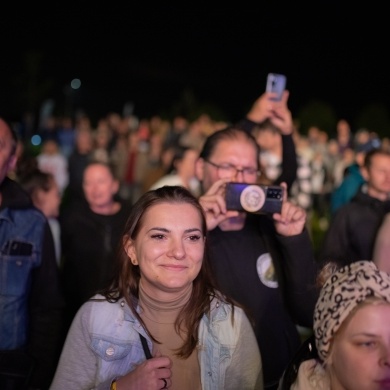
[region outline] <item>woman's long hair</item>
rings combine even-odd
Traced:
[[[197,199],[186,189],[180,186],[165,186],[146,192],[133,206],[125,226],[123,237],[118,249],[118,268],[112,284],[103,294],[109,302],[115,302],[122,298],[126,300],[134,315],[140,322],[153,340],[158,342],[150,333],[136,310],[138,304],[140,273],[139,266],[132,264],[124,248],[129,239],[135,240],[141,228],[146,213],[152,206],[163,203],[178,204],[189,204],[198,210],[202,223],[202,232],[205,238],[207,233],[206,219],[202,208]],[[177,356],[184,358],[189,357],[197,345],[199,325],[203,315],[209,313],[211,300],[218,294],[218,298],[222,297],[217,292],[217,286],[212,274],[207,252],[207,239],[206,241],[203,262],[199,273],[193,282],[193,287],[190,299],[180,312],[175,322],[175,329],[179,333],[182,328],[186,331],[187,337],[182,346],[177,352]],[[223,297],[224,300],[232,305],[234,310],[233,302],[227,297]]]

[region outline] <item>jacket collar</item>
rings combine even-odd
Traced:
[[[17,209],[24,208],[28,208],[34,206],[29,196],[16,181],[13,180],[8,177],[6,177],[0,185],[1,200],[0,209],[8,208]]]

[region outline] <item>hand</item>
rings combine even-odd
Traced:
[[[268,119],[277,127],[279,128],[281,133],[285,135],[291,134],[293,131],[293,125],[292,114],[288,108],[287,103],[289,96],[289,91],[285,90],[280,101],[274,101],[270,99],[277,93],[265,92],[255,101],[247,115],[247,119],[248,119],[256,123],[260,123]]]
[[[128,389],[159,390],[170,387],[172,383],[171,378],[172,373],[171,370],[172,362],[170,358],[165,356],[158,356],[145,361],[139,365],[132,371],[124,376],[117,379],[117,390]],[[161,379],[165,379],[167,386],[165,387],[165,382]]]
[[[236,211],[227,211],[226,207],[225,196],[225,188],[226,184],[229,180],[224,179],[220,179],[213,184],[206,193],[199,197],[199,201],[205,213],[206,217],[206,221],[208,230],[212,230],[216,227],[222,222],[230,218],[238,216],[240,214]]]
[[[246,117],[253,122],[260,123],[264,121],[271,116],[272,109],[273,107],[271,99],[276,94],[272,93],[265,92],[254,102],[249,112]]]
[[[272,215],[275,222],[275,227],[278,234],[285,236],[292,236],[300,234],[303,230],[305,226],[307,215],[304,209],[300,207],[293,204],[287,200],[287,187],[286,183],[281,183],[281,185],[284,189],[283,202],[281,212],[280,214],[276,213]]]

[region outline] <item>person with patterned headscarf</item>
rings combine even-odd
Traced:
[[[361,390],[390,389],[390,311],[390,275],[378,269],[372,261],[359,261],[346,266],[342,267],[330,274],[322,288],[314,310],[314,331],[315,345],[319,358],[306,360],[300,364],[297,377],[290,390],[328,389],[347,390],[345,389]]]

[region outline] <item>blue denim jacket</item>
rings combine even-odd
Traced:
[[[32,270],[40,265],[43,234],[46,219],[43,214],[34,208],[16,209],[6,207],[0,210],[0,350],[18,349],[24,346],[27,340],[28,318],[28,298],[30,290]]]
[[[128,373],[145,360],[145,356],[139,336],[141,334],[147,338],[150,351],[152,348],[152,343],[124,300],[112,304],[102,299],[102,301],[90,301],[84,304],[76,316],[68,335],[52,385],[50,390],[63,390],[71,388],[108,390],[112,380]],[[215,298],[211,306],[211,314],[203,316],[199,331],[198,357],[200,366],[202,390],[233,389],[262,389],[261,359],[256,340],[251,325],[241,308],[235,308],[233,325],[231,319],[231,306]]]

